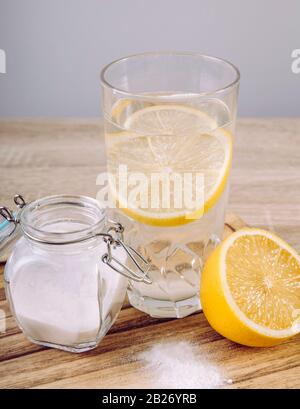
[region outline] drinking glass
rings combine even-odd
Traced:
[[[194,53],[165,52],[134,55],[113,62],[104,68],[101,74],[109,192],[111,212],[114,218],[125,225],[126,240],[141,252],[150,263],[150,276],[153,284],[129,282],[128,295],[131,305],[155,317],[183,317],[201,309],[199,297],[199,287],[201,271],[208,255],[221,239],[224,225],[225,210],[228,196],[239,79],[239,71],[234,65],[220,58]]]

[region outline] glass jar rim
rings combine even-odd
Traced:
[[[53,244],[63,244],[83,241],[89,239],[95,238],[95,233],[100,232],[104,229],[105,217],[105,209],[100,206],[97,200],[87,196],[77,195],[63,195],[58,195],[48,196],[41,198],[29,203],[20,211],[19,220],[23,233],[29,238],[42,243]],[[81,228],[69,231],[50,231],[42,227],[34,225],[34,222],[39,220],[46,212],[50,213],[53,210],[65,207],[82,210],[82,215],[86,212],[90,212],[91,223],[85,225]],[[66,218],[65,222],[72,222],[71,218]],[[52,213],[52,220],[55,221],[54,215]]]
[[[189,98],[193,98],[205,97],[215,95],[234,88],[240,83],[240,71],[236,66],[227,60],[222,58],[202,53],[194,52],[166,51],[162,51],[160,52],[148,52],[129,55],[115,60],[104,66],[100,73],[100,78],[102,86],[105,88],[113,90],[126,97],[133,97],[137,99],[149,100],[153,100],[153,95],[151,95],[139,92],[131,92],[119,87],[114,86],[111,82],[106,79],[106,75],[110,68],[116,65],[130,60],[136,58],[150,57],[170,56],[197,57],[223,64],[229,68],[231,68],[235,74],[235,79],[222,87],[209,91],[202,91],[189,94]],[[177,93],[170,95],[155,95],[155,99],[164,101],[176,99],[185,99],[186,95],[184,94]]]

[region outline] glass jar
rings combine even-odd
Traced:
[[[14,214],[6,208],[0,208],[3,217],[14,224],[14,229],[10,227],[6,242],[11,244],[11,237],[19,232],[20,237],[16,243],[6,264],[4,273],[6,294],[13,314],[19,326],[29,340],[35,343],[74,352],[82,352],[96,347],[115,321],[123,303],[129,278],[145,282],[149,281],[139,262],[143,261],[134,250],[124,244],[122,240],[122,225],[107,221],[105,209],[101,208],[96,200],[88,197],[59,195],[45,198],[26,204],[18,196],[15,201],[20,208],[19,212]],[[136,268],[136,272],[127,266],[130,260]],[[6,247],[2,240],[1,251]],[[122,273],[117,275],[113,270]]]

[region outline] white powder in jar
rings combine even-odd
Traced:
[[[101,330],[104,336],[122,305],[125,295],[127,282],[124,277],[111,270],[109,266],[99,261],[106,250],[106,244],[100,240],[98,247],[93,248],[85,247],[83,252],[65,253],[56,249],[48,254],[43,248],[20,258],[19,254],[24,251],[27,242],[22,237],[16,245],[16,250],[13,256],[17,259],[8,266],[7,274],[10,278],[10,291],[16,317],[21,328],[31,340],[65,346],[71,346],[95,341]],[[126,262],[126,254],[122,252],[116,255],[122,262]],[[8,270],[13,266],[13,271]]]
[[[223,385],[227,382],[223,377],[222,372],[218,367],[210,362],[204,356],[199,359],[199,356],[195,354],[194,348],[192,344],[184,341],[177,342],[161,343],[154,346],[148,350],[139,354],[138,358],[145,362],[147,371],[149,371],[153,380],[153,387],[159,388],[184,389],[193,388],[210,389],[219,387]]]

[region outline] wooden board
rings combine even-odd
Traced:
[[[1,175],[0,196],[0,205],[11,206],[13,194],[22,193],[28,201],[48,195],[63,193],[70,194],[82,194],[94,197],[99,189],[96,183],[97,174],[105,169],[105,154],[103,132],[103,124],[101,119],[85,119],[0,119],[0,171]],[[239,215],[249,224],[274,230],[281,235],[300,252],[300,151],[299,147],[300,129],[300,118],[243,118],[238,121],[235,139],[229,210]]]
[[[211,329],[201,313],[179,320],[159,320],[150,318],[126,304],[113,328],[96,350],[78,356],[55,350],[48,350],[28,342],[18,329],[5,301],[2,277],[0,272],[0,309],[5,312],[7,332],[0,335],[0,387],[58,387],[62,388],[85,387],[149,387],[150,382],[142,364],[137,358],[137,354],[161,340],[190,340],[196,344],[199,358],[204,354],[223,369],[226,377],[233,379],[233,388],[300,388],[300,357],[299,336],[275,348],[261,349],[245,348],[222,338]],[[73,119],[0,119],[0,170],[1,176],[0,205],[11,205],[14,193],[23,193],[27,200],[59,193],[95,195],[97,191],[96,175],[104,169],[105,163],[103,136],[103,125],[100,119]],[[235,145],[229,210],[241,216],[249,224],[274,230],[285,238],[300,252],[300,152],[299,148],[300,118],[245,118],[238,121]],[[232,215],[228,220],[227,232],[240,227],[244,223]]]
[[[0,335],[0,388],[150,388],[153,381],[153,374],[145,369],[144,363],[138,357],[139,353],[164,340],[175,342],[188,341],[193,343],[199,359],[204,356],[212,363],[220,368],[226,379],[232,379],[232,385],[223,385],[227,388],[280,388],[296,388],[300,386],[300,369],[299,336],[277,347],[261,349],[243,347],[223,338],[210,327],[202,312],[182,319],[165,320],[152,318],[133,308],[126,301],[115,324],[95,350],[77,355],[42,347],[29,342],[17,327],[6,302],[3,286],[3,277],[1,273],[0,290],[0,308],[5,312],[7,323],[7,332]],[[244,222],[234,215],[228,215],[224,233],[226,235],[244,226]]]

